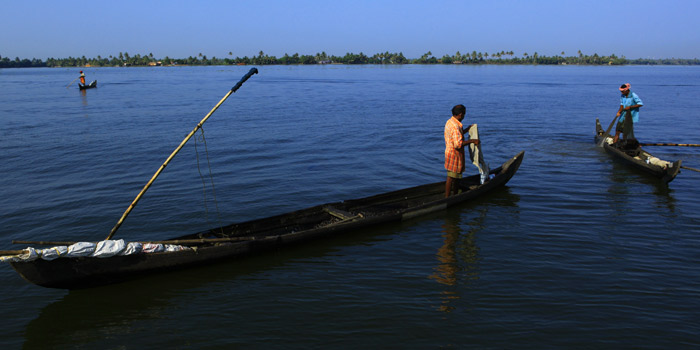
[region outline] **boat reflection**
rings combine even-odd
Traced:
[[[271,254],[202,267],[155,275],[145,278],[107,286],[80,290],[71,290],[60,299],[44,307],[36,318],[27,324],[24,334],[24,348],[34,349],[83,348],[89,349],[112,348],[121,341],[128,343],[137,344],[135,340],[129,340],[129,335],[142,333],[144,322],[166,319],[172,315],[175,310],[181,309],[192,302],[193,295],[202,298],[202,292],[229,288],[230,284],[237,280],[285,265],[299,256],[306,256],[303,252],[294,254]],[[326,255],[331,248],[324,247],[318,253]],[[142,344],[146,349],[150,346]]]
[[[655,200],[655,206],[659,208],[667,208],[670,213],[675,213],[676,207],[676,199],[673,194],[674,192],[670,184],[665,183],[657,178],[630,168],[626,165],[613,162],[613,170],[609,174],[611,185],[608,189],[609,203],[615,203],[616,208],[623,208],[632,205],[624,199],[630,196],[639,193],[639,184],[643,184],[652,195],[653,193]]]

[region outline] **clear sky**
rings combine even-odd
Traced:
[[[184,58],[202,53],[208,57],[253,56],[261,52],[279,57],[286,53],[313,54],[325,51],[329,55],[343,56],[346,52],[373,54],[383,52],[403,52],[407,58],[417,58],[430,50],[437,57],[453,53],[514,51],[519,57],[524,53],[544,55],[576,55],[579,49],[585,54],[616,55],[631,58],[700,58],[700,0],[453,0],[383,0],[318,1],[304,0],[195,0],[148,0],[86,1],[64,0],[0,0],[0,56],[12,58],[50,58],[116,56],[121,52],[144,55],[152,53],[157,58]]]

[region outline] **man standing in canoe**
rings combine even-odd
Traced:
[[[452,107],[452,117],[446,123],[444,131],[445,147],[445,167],[447,174],[445,193],[446,198],[453,194],[457,194],[459,181],[465,168],[465,157],[464,146],[468,144],[480,145],[478,139],[464,140],[464,134],[468,132],[472,125],[470,125],[465,131],[461,122],[464,119],[466,112],[465,106],[460,104]]]
[[[643,106],[643,102],[635,93],[630,91],[631,85],[628,83],[624,83],[619,89],[621,93],[621,101],[619,109],[616,116],[620,117],[617,124],[613,143],[618,142],[620,133],[623,133],[624,140],[631,139],[635,139],[633,128],[633,124],[639,121],[639,108]],[[631,114],[631,118],[626,118],[627,114]],[[621,116],[622,112],[625,114]]]
[[[80,82],[83,86],[84,85],[86,84],[85,75],[82,70],[81,72],[80,70]]]

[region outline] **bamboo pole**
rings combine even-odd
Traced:
[[[693,168],[684,166],[680,166],[681,168],[693,171],[700,172],[700,169]]]
[[[9,256],[20,255],[26,253],[26,251],[24,250],[0,250],[0,256]]]
[[[640,143],[641,146],[672,146],[691,147],[700,147],[700,144],[688,144],[668,143]]]
[[[250,236],[244,237],[238,236],[240,237],[214,238],[188,239],[174,240],[148,241],[143,241],[137,242],[144,244],[148,243],[157,244],[165,244],[192,245],[197,244],[220,243],[240,241],[247,241],[266,238],[275,236],[256,237]],[[12,243],[15,244],[41,245],[64,246],[69,246],[79,242],[71,241],[29,241],[13,240]]]
[[[18,244],[39,245],[43,245],[64,246],[68,246],[79,242],[76,241],[72,241],[74,242],[68,241],[30,241],[14,240],[13,239],[12,244]]]
[[[117,223],[112,229],[106,239],[107,240],[111,239],[144,194],[150,187],[155,180],[175,156],[184,146],[187,142],[202,126],[207,120],[220,106],[230,95],[238,90],[244,82],[254,74],[258,73],[257,68],[251,68],[249,72],[244,76],[241,79],[212,109],[196,126],[185,138],[160,167],[132,202]]]

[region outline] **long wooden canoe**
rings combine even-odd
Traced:
[[[27,281],[44,287],[74,289],[114,283],[161,271],[167,271],[234,258],[326,236],[348,233],[382,223],[402,221],[441,210],[476,198],[494,189],[504,186],[517,171],[524,157],[523,151],[496,168],[491,170],[492,178],[484,184],[480,184],[480,175],[466,177],[460,181],[461,193],[444,199],[445,182],[438,182],[404,189],[363,198],[319,205],[285,214],[234,224],[168,240],[174,244],[184,244],[193,249],[178,251],[121,255],[106,258],[86,257],[69,258],[64,256],[53,260],[14,261],[9,263]]]
[[[97,85],[97,81],[95,80],[94,79],[91,83],[83,85],[84,84],[78,84],[80,90],[90,89],[91,88],[95,88]]]
[[[616,159],[621,161],[656,177],[667,183],[672,181],[680,171],[681,165],[681,159],[673,162],[662,160],[652,155],[641,147],[641,146],[634,150],[625,150],[612,143],[612,137],[607,135],[603,144],[605,151]],[[600,143],[605,132],[598,119],[596,119],[596,129],[595,142]]]

